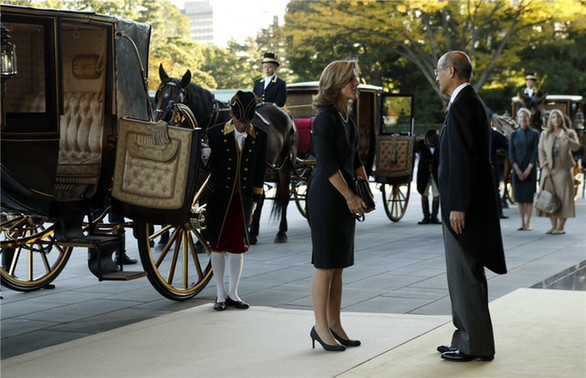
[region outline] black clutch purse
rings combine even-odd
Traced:
[[[357,195],[361,197],[366,204],[367,208],[366,206],[365,212],[371,211],[371,210],[375,209],[375,204],[374,200],[373,195],[370,189],[369,183],[360,176],[354,179],[356,187]],[[364,221],[364,216],[360,216],[356,218]]]

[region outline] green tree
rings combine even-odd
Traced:
[[[586,3],[572,0],[522,0],[492,1],[488,0],[466,1],[461,0],[447,1],[404,0],[390,1],[350,1],[338,2],[321,0],[309,2],[292,0],[285,17],[285,32],[289,42],[289,49],[304,59],[310,59],[309,65],[318,60],[318,66],[323,67],[325,62],[344,57],[340,52],[349,50],[359,44],[366,51],[387,50],[406,60],[423,74],[424,80],[440,95],[440,91],[433,72],[439,58],[444,52],[455,49],[467,51],[473,61],[476,73],[473,85],[478,89],[486,83],[498,66],[499,60],[506,60],[508,64],[519,66],[519,60],[514,53],[531,41],[547,37],[541,32],[549,23],[560,29],[561,35],[577,14],[584,14]],[[307,73],[315,76],[315,71],[311,69]],[[301,77],[306,73],[297,72]]]

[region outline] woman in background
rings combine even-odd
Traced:
[[[572,169],[575,164],[571,152],[577,150],[581,147],[575,132],[567,127],[563,114],[560,110],[555,109],[550,112],[546,130],[542,132],[538,146],[540,166],[542,170],[541,178],[541,182],[545,190],[553,192],[551,181],[555,187],[555,191],[561,202],[561,206],[558,212],[554,214],[547,214],[541,211],[537,210],[536,215],[542,217],[546,216],[550,218],[552,228],[545,233],[548,234],[565,234],[564,226],[567,219],[575,217],[574,184],[572,173]],[[547,179],[549,175],[552,180]]]
[[[539,132],[529,127],[529,122],[531,114],[529,110],[525,108],[520,108],[517,113],[517,121],[520,127],[516,129],[511,133],[509,141],[509,157],[512,167],[512,180],[514,199],[518,204],[521,220],[521,224],[518,230],[523,231],[531,230],[531,216],[532,212],[534,195],[536,191],[537,174],[536,171],[539,136]]]

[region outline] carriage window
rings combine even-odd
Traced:
[[[8,22],[4,24],[10,30],[11,42],[16,46],[17,64],[18,73],[15,77],[6,80],[7,90],[5,107],[7,113],[42,113],[46,112],[46,90],[45,85],[46,81],[45,64],[45,30],[44,26],[40,24]]]
[[[412,133],[412,106],[413,96],[396,95],[387,95],[382,97],[382,117],[381,134],[388,134],[399,133],[408,134]]]

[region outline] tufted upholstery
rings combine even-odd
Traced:
[[[79,92],[71,92],[64,95],[64,114],[61,118],[58,176],[77,176],[86,177],[99,175],[101,157],[102,153],[103,119],[103,100],[99,93]]]
[[[60,124],[60,137],[57,175],[55,187],[55,198],[61,200],[74,199],[87,192],[88,187],[97,184],[99,178],[101,163],[104,115],[102,94],[93,92],[65,92],[64,97],[64,113],[61,117]],[[29,94],[21,103],[18,111],[25,112],[45,112],[45,93]]]
[[[391,136],[379,136],[377,139],[376,164],[376,174],[383,176],[399,176],[411,174],[411,164],[413,157],[412,138],[408,136],[402,136],[395,135]]]

